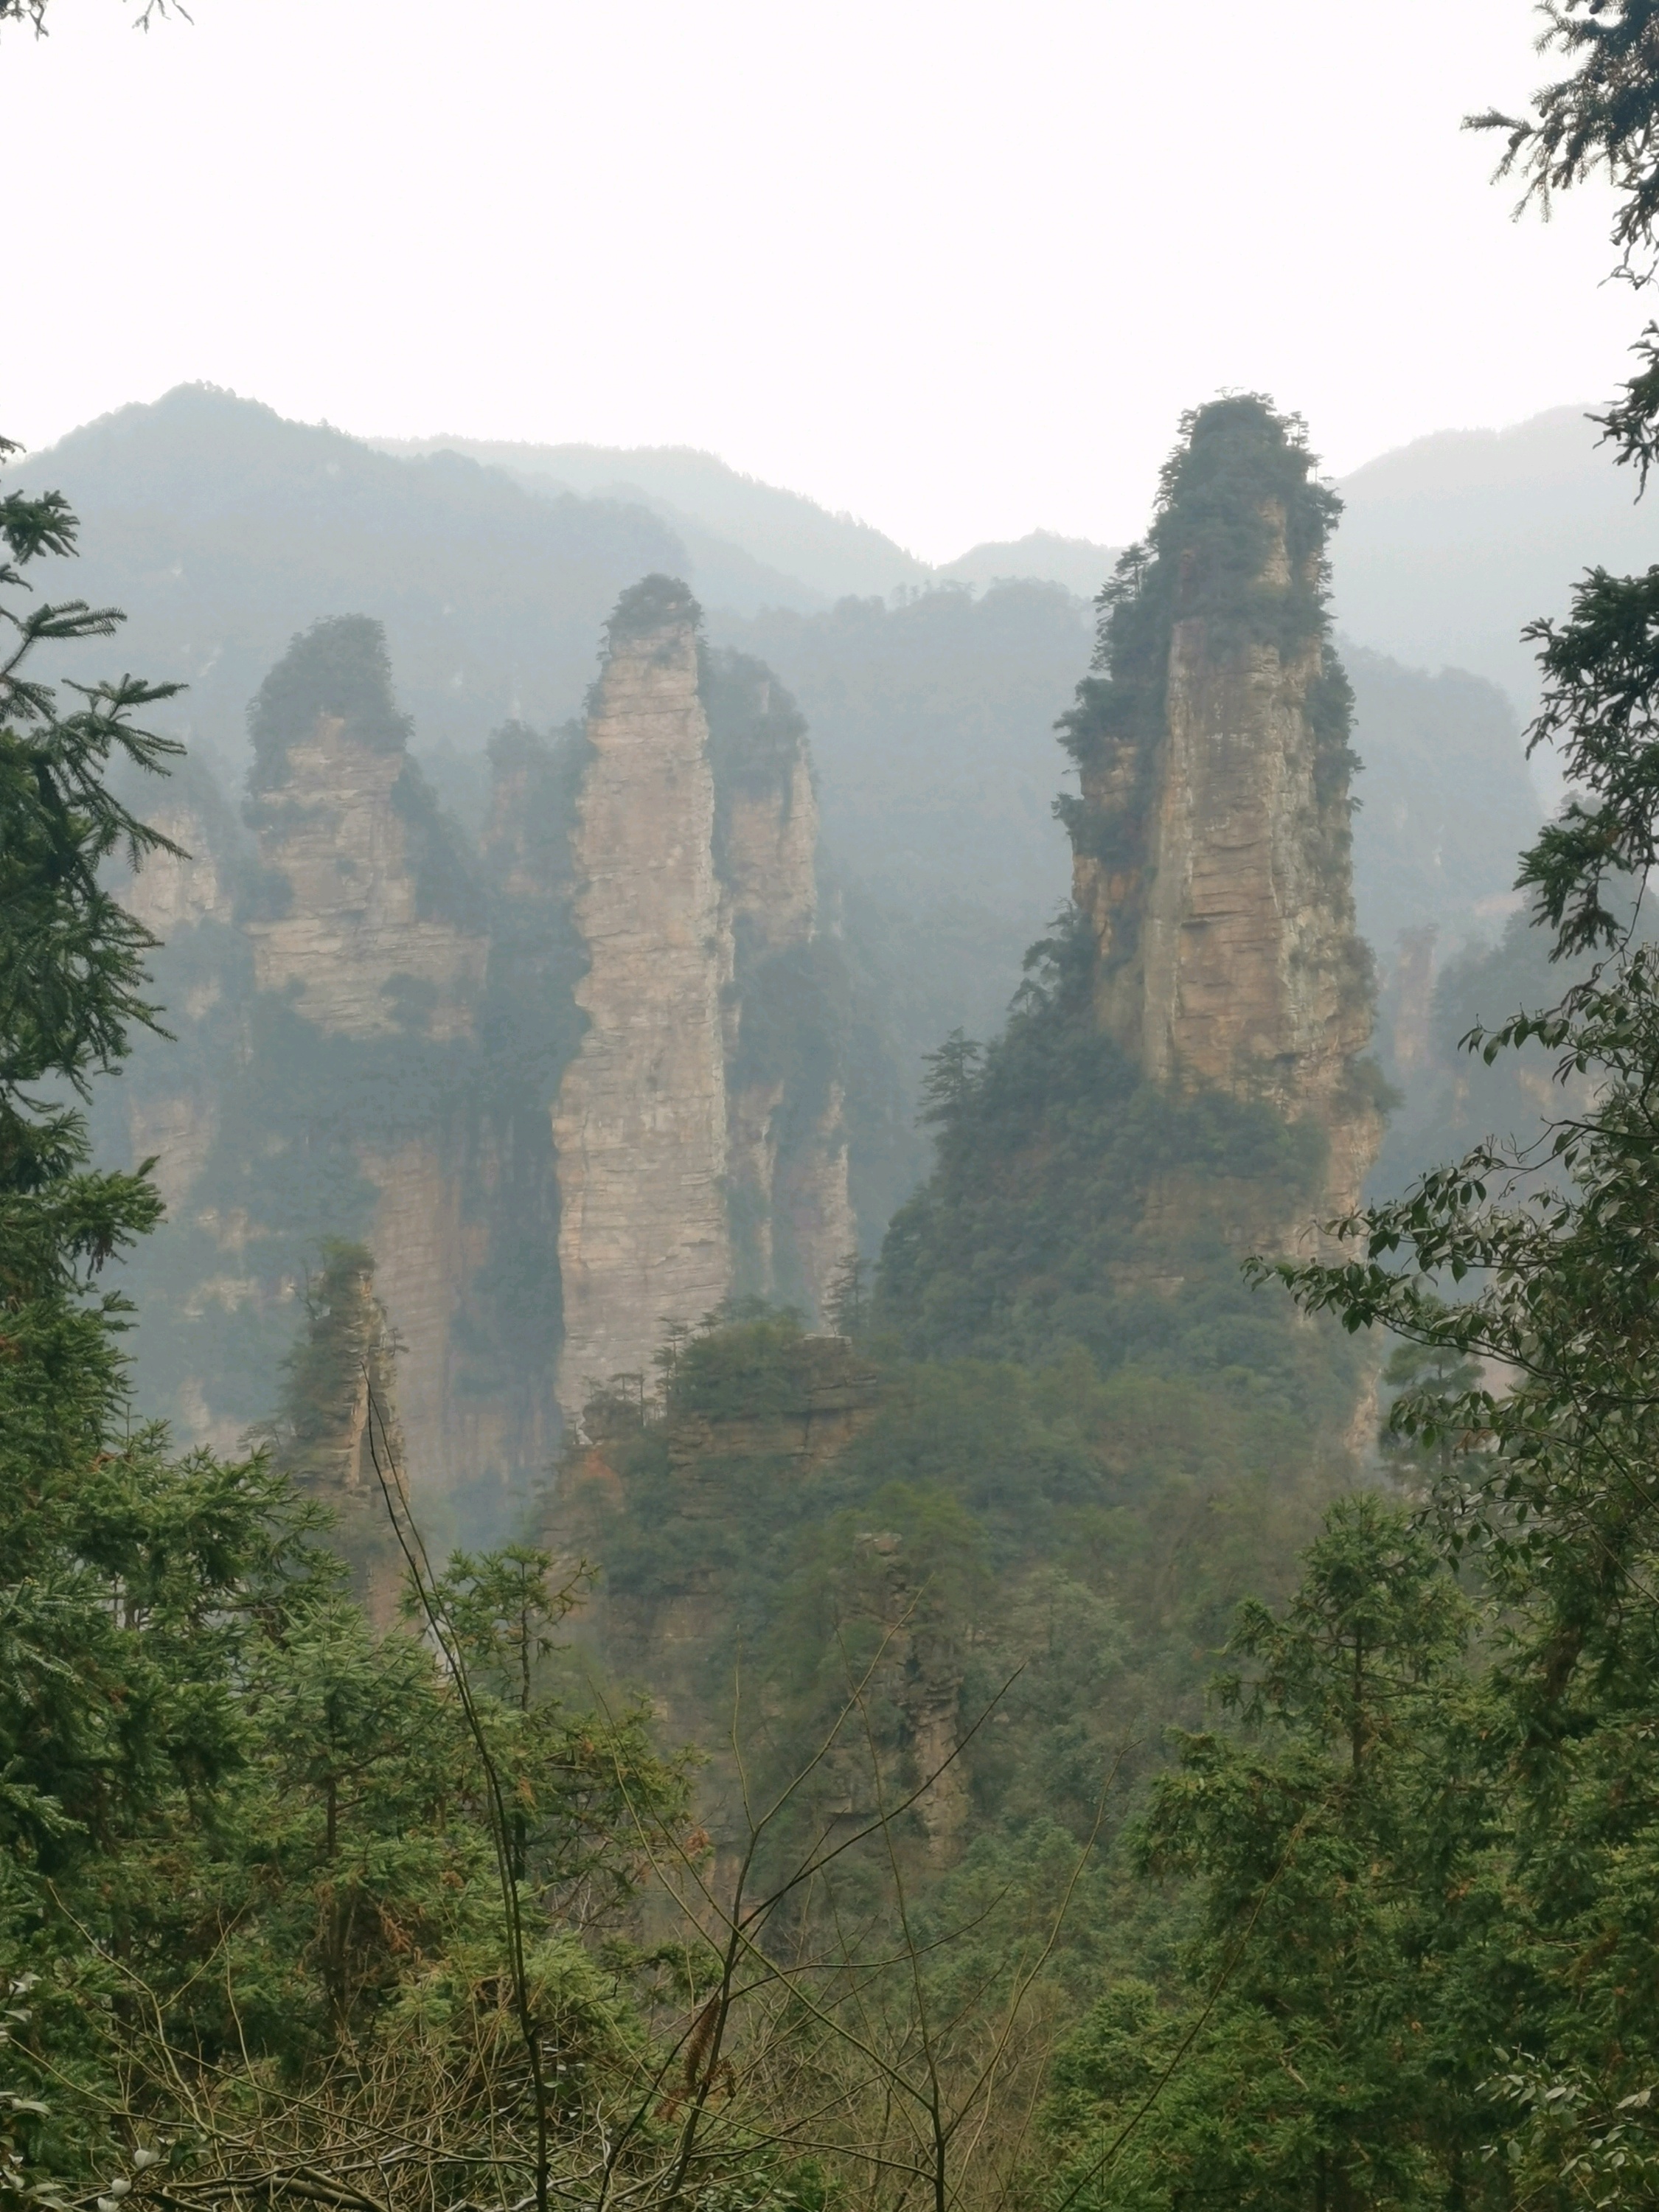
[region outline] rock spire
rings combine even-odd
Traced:
[[[696,1321],[727,1296],[732,1265],[725,1188],[728,1137],[720,1002],[725,966],[714,851],[714,796],[708,722],[698,688],[697,606],[684,586],[653,575],[623,595],[608,626],[608,648],[586,726],[590,757],[577,805],[575,922],[589,957],[575,997],[589,1024],[552,1109],[561,1211],[558,1247],[565,1326],[558,1394],[567,1407],[580,1408],[590,1389],[628,1370],[647,1375],[666,1317]]]
[[[623,1375],[653,1382],[652,1362],[668,1321],[696,1323],[734,1294],[785,1301],[815,1322],[836,1273],[857,1240],[848,1191],[842,1044],[831,1011],[846,994],[833,948],[820,932],[816,868],[817,811],[802,718],[763,663],[701,644],[698,608],[683,583],[651,576],[623,595],[608,628],[608,649],[590,708],[573,832],[573,926],[586,948],[586,969],[574,992],[588,1027],[560,1085],[552,1115],[561,1203],[559,1252],[565,1333],[557,1391],[568,1413]]]
[[[1267,1101],[1293,1121],[1313,1117],[1326,1136],[1325,1210],[1353,1206],[1381,1134],[1376,1107],[1357,1061],[1370,1039],[1372,1005],[1370,956],[1356,935],[1350,856],[1349,688],[1328,639],[1324,546],[1340,503],[1316,477],[1299,428],[1255,396],[1224,398],[1193,413],[1162,480],[1158,514],[1146,544],[1129,549],[1104,595],[1095,669],[1060,727],[1079,770],[1080,793],[1061,804],[1074,848],[1074,900],[1092,936],[1097,1016],[1153,1078]]]
[[[265,679],[248,715],[255,754],[247,814],[258,838],[261,877],[245,927],[252,942],[256,989],[285,1004],[320,1036],[388,1048],[379,1085],[363,1066],[350,1104],[326,1100],[347,1131],[356,1171],[376,1194],[363,1242],[374,1255],[377,1294],[408,1354],[404,1401],[410,1483],[418,1492],[450,1490],[459,1475],[455,1328],[473,1261],[458,1168],[458,1138],[441,1074],[447,1055],[459,1084],[473,1042],[489,945],[474,872],[407,750],[410,726],[395,707],[382,626],[361,616],[322,620],[297,638]],[[319,1066],[319,1104],[328,1079]]]

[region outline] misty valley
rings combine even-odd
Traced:
[[[933,566],[865,524],[686,448],[356,437],[200,383],[101,416],[40,453],[0,444],[0,2201],[21,2212],[1503,2212],[1659,2202],[1659,951],[1644,891],[1659,843],[1659,542],[1629,496],[1659,449],[1659,342],[1653,332],[1596,445],[1577,409],[1412,443],[1335,482],[1287,393],[1170,394],[1171,449],[1130,545],[1033,531]],[[1504,143],[1534,198],[1609,173],[1627,270],[1654,246],[1659,53],[1650,6],[1568,3],[1552,33],[1574,68]],[[0,0],[8,37],[44,10]]]

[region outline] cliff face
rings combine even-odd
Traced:
[[[256,987],[322,1037],[381,1048],[377,1059],[319,1062],[317,1106],[339,1114],[359,1176],[374,1194],[362,1242],[374,1257],[380,1301],[405,1358],[404,1391],[410,1485],[424,1495],[453,1489],[460,1472],[451,1410],[456,1398],[456,1325],[481,1254],[481,1237],[463,1205],[460,1174],[467,1132],[458,1106],[466,1048],[473,1044],[489,947],[480,897],[452,831],[407,754],[408,723],[396,710],[379,625],[350,617],[315,626],[270,674],[250,714],[256,755],[248,815],[258,836],[261,906],[245,923],[253,950]],[[356,1094],[349,1104],[325,1096],[330,1073]]]
[[[415,1009],[429,1035],[441,1042],[470,1036],[487,954],[486,939],[422,914],[409,826],[399,807],[409,766],[400,757],[374,753],[352,738],[342,717],[321,714],[309,737],[289,753],[293,781],[280,804],[262,809],[261,859],[289,884],[291,908],[278,918],[251,923],[259,988],[292,994],[297,1009],[331,1033],[365,1037],[395,1031]]]
[[[354,1589],[382,1630],[396,1622],[402,1581],[402,1559],[386,1504],[386,1486],[397,1497],[396,1475],[408,1456],[396,1401],[396,1338],[376,1288],[374,1256],[364,1247],[342,1243],[326,1247],[321,1272],[307,1289],[304,1331],[289,1361],[282,1407],[258,1437],[300,1488],[326,1504],[337,1516],[332,1538],[351,1569]]]
[[[1166,471],[1162,507],[1149,544],[1127,555],[1103,619],[1097,670],[1064,726],[1079,769],[1080,795],[1065,808],[1074,845],[1074,898],[1094,934],[1093,994],[1097,1017],[1152,1079],[1266,1102],[1291,1121],[1313,1121],[1325,1139],[1324,1210],[1352,1208],[1380,1139],[1380,1118],[1357,1061],[1371,1032],[1370,957],[1356,936],[1349,845],[1348,688],[1327,641],[1322,547],[1335,502],[1309,478],[1310,459],[1287,425],[1250,400],[1218,402],[1193,418],[1188,443]]]
[[[552,1462],[562,1418],[619,1372],[649,1375],[668,1318],[696,1322],[734,1293],[791,1300],[812,1319],[854,1236],[848,1190],[839,968],[817,921],[817,806],[800,718],[761,665],[704,651],[684,588],[655,580],[619,606],[588,725],[546,739],[514,724],[491,740],[494,801],[480,866],[410,761],[378,625],[354,617],[315,625],[270,673],[249,714],[255,755],[246,817],[254,851],[206,780],[187,771],[162,822],[192,857],[153,863],[126,895],[161,939],[156,979],[179,1042],[138,1053],[119,1091],[131,1157],[156,1157],[170,1224],[135,1265],[147,1320],[139,1350],[144,1397],[195,1438],[226,1449],[265,1414],[324,1242],[344,1237],[368,1254],[398,1370],[407,1476],[418,1499],[488,1525]]]
[[[442,829],[393,725],[392,744],[383,725],[321,708],[281,746],[280,768],[269,757],[254,808],[262,864],[285,888],[270,918],[250,921],[258,988],[290,995],[297,1011],[331,1034],[362,1037],[393,1033],[414,1021],[436,1042],[471,1037],[488,953],[488,940],[477,920],[446,893]]]
[[[651,580],[625,596],[610,625],[609,650],[586,732],[590,751],[573,837],[579,884],[573,913],[590,963],[575,996],[589,1025],[552,1109],[560,1199],[559,1256],[565,1325],[559,1396],[570,1407],[618,1371],[648,1371],[665,1316],[696,1321],[727,1295],[731,1267],[724,1185],[728,1140],[720,1002],[726,966],[713,846],[714,799],[707,720],[698,691],[695,606],[684,589]]]
[[[196,775],[185,775],[169,789],[165,805],[148,810],[148,819],[183,851],[155,854],[122,890],[122,902],[162,945],[191,954],[178,989],[168,994],[167,1021],[185,1049],[173,1057],[167,1082],[129,1081],[125,1087],[128,1142],[132,1160],[155,1159],[154,1179],[171,1216],[185,1208],[210,1157],[219,1130],[222,1071],[216,1069],[210,1039],[235,1049],[234,979],[227,974],[227,942],[234,925],[233,859],[235,831],[219,795]]]
[[[797,1305],[810,1320],[822,1319],[830,1282],[858,1241],[849,1190],[840,1006],[845,987],[833,945],[821,930],[816,867],[820,817],[801,715],[763,664],[734,652],[704,653],[701,681],[710,718],[716,799],[716,854],[728,975],[723,995],[730,1139],[727,1165],[728,1212],[733,1235],[733,1287],[742,1293]]]
[[[791,1299],[816,1318],[835,1269],[854,1243],[836,1042],[824,1023],[823,950],[817,933],[817,806],[800,718],[760,664],[700,648],[697,608],[681,584],[653,577],[623,597],[610,625],[607,655],[585,731],[586,757],[574,814],[572,921],[587,963],[574,995],[588,1026],[560,1085],[552,1115],[560,1198],[559,1255],[564,1329],[558,1395],[570,1413],[617,1374],[650,1375],[665,1319],[696,1322],[733,1293]]]

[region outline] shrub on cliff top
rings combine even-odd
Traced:
[[[407,745],[411,724],[396,707],[383,624],[366,616],[352,615],[321,619],[292,639],[288,650],[266,675],[247,713],[255,758],[249,783],[256,794],[286,781],[288,748],[311,735],[320,714],[339,717],[349,738],[377,751],[398,752]]]
[[[702,610],[688,587],[682,580],[653,572],[622,592],[605,626],[612,648],[622,638],[644,636],[672,623],[689,622],[694,628],[701,624]]]
[[[1164,735],[1170,635],[1176,621],[1200,617],[1218,647],[1261,643],[1288,654],[1328,631],[1326,541],[1341,510],[1338,494],[1316,480],[1302,422],[1253,393],[1221,398],[1182,416],[1180,441],[1161,471],[1155,517],[1145,540],[1126,549],[1101,594],[1093,669],[1078,687],[1076,704],[1056,724],[1067,751],[1085,772],[1101,764],[1110,744],[1132,744],[1138,751],[1136,796],[1105,824],[1085,799],[1066,795],[1055,806],[1078,848],[1114,858],[1117,843],[1138,840],[1155,751]],[[1322,797],[1333,796],[1355,763],[1346,746],[1352,698],[1334,653],[1328,647],[1308,707],[1319,742]],[[1289,582],[1268,574],[1282,514]],[[1103,852],[1099,840],[1109,829],[1115,852]]]

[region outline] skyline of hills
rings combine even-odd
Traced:
[[[410,441],[362,439],[325,426],[289,422],[260,403],[204,386],[186,386],[88,423],[20,465],[27,478],[59,461],[122,508],[144,495],[112,459],[143,421],[176,425],[184,415],[254,410],[274,433],[254,489],[268,496],[274,449],[283,436],[360,484],[374,456],[431,466],[444,453],[477,464],[490,488],[474,481],[461,505],[502,505],[506,483],[547,504],[632,510],[644,543],[656,524],[655,548],[692,583],[706,607],[747,620],[775,609],[817,613],[842,598],[953,586],[980,589],[1005,578],[1055,582],[1089,600],[1109,574],[1118,549],[1036,527],[1019,539],[981,543],[933,568],[866,520],[834,513],[806,495],[750,477],[713,454],[673,447],[626,448],[477,441],[457,434]],[[1519,631],[1534,616],[1564,612],[1570,580],[1595,562],[1619,569],[1659,560],[1659,513],[1633,499],[1634,485],[1601,454],[1588,406],[1565,404],[1502,429],[1443,429],[1381,454],[1338,481],[1346,511],[1333,550],[1334,608],[1340,628],[1364,645],[1430,672],[1461,666],[1501,685],[1524,720],[1534,698],[1533,662]],[[247,491],[246,469],[232,465],[226,492]],[[439,715],[440,736],[468,722],[465,713]]]

